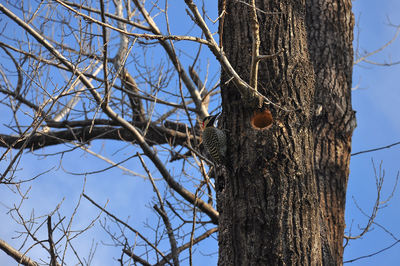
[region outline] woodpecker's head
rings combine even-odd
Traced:
[[[203,119],[203,128],[209,127],[213,127],[216,119],[218,117],[219,113],[213,116],[208,116]]]

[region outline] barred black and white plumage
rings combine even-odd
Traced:
[[[217,129],[219,128],[214,127],[214,123],[218,115],[213,116],[209,116],[203,119],[203,128],[202,137],[203,143],[211,157],[214,162],[218,164],[224,164],[224,160],[227,148],[226,143],[226,136],[223,130]]]

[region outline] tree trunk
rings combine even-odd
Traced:
[[[306,23],[308,31],[308,48],[314,68],[316,79],[316,91],[314,99],[314,106],[315,110],[312,128],[314,136],[314,164],[320,204],[320,219],[323,265],[342,265],[343,251],[343,237],[345,225],[344,215],[347,183],[349,172],[349,165],[351,149],[351,137],[355,124],[355,116],[351,106],[351,97],[353,54],[353,46],[352,48],[354,20],[351,10],[351,0],[345,0],[337,1],[315,0],[306,1],[307,8]]]
[[[250,107],[244,103],[228,75],[222,71],[221,83],[222,87],[223,127],[228,130],[228,160],[232,171],[217,176],[217,196],[219,215],[219,265],[341,265],[344,222],[344,208],[352,128],[351,123],[353,116],[350,97],[352,62],[352,32],[353,24],[350,1],[338,1],[326,6],[319,3],[324,1],[294,1],[260,0],[257,4],[261,43],[260,54],[274,54],[284,49],[278,56],[261,62],[259,68],[258,90],[275,104]],[[242,1],[231,1],[219,0],[220,15],[226,1],[226,15],[221,21],[221,40],[226,54],[235,69],[244,80],[249,81],[252,49],[251,8]],[[267,109],[271,112],[274,121],[271,127],[257,128],[251,125],[252,116]],[[327,52],[324,38],[330,41]]]

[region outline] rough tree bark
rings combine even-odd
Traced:
[[[276,104],[250,107],[244,103],[233,84],[229,82],[230,77],[222,71],[222,86],[223,126],[229,131],[228,160],[233,173],[223,173],[217,177],[217,196],[220,215],[219,226],[219,265],[338,265],[342,263],[342,245],[344,225],[344,208],[354,114],[351,108],[352,39],[353,21],[351,11],[351,2],[346,0],[321,1],[295,1],[261,0],[257,2],[261,44],[260,54],[269,55],[285,49],[279,56],[260,62],[258,86],[260,92]],[[229,1],[219,0],[219,11],[221,15],[226,3],[226,14],[222,20],[222,44],[225,52],[235,69],[245,80],[249,80],[250,74],[252,35],[250,17],[251,7],[242,1]],[[274,120],[272,126],[261,129],[253,127],[250,122],[254,113],[270,109]]]
[[[344,216],[347,183],[349,172],[349,166],[351,147],[351,138],[353,130],[356,124],[354,112],[351,106],[351,97],[353,54],[353,49],[352,45],[353,37],[354,18],[352,13],[350,0],[333,1],[320,0],[306,1],[307,11],[306,20],[308,39],[308,48],[316,77],[314,104],[315,111],[312,128],[314,137],[314,164],[317,181],[320,206],[320,219],[323,265],[342,265],[343,251],[343,237],[345,225]]]

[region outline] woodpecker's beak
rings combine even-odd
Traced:
[[[218,117],[220,114],[221,113],[218,113],[212,116],[212,121],[215,122],[215,121]]]
[[[209,125],[214,126],[212,125],[216,122],[215,121],[220,114],[221,113],[219,113],[215,115],[211,115],[205,118],[204,119],[202,122],[202,129],[206,128],[205,127],[205,123],[207,120],[207,126]]]
[[[220,113],[217,114],[211,117],[210,122],[209,120],[209,124],[213,125],[215,122],[215,121],[219,115]]]

